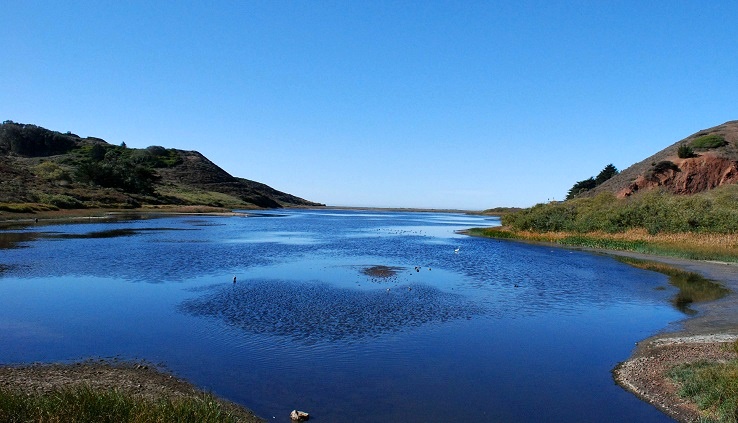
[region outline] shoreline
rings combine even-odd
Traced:
[[[729,344],[738,338],[738,263],[686,259],[652,254],[565,245],[538,241],[491,238],[501,241],[520,242],[574,250],[609,256],[624,256],[662,263],[687,271],[696,273],[721,284],[730,291],[726,296],[717,300],[692,305],[697,311],[696,316],[686,316],[675,323],[678,327],[668,326],[652,336],[638,342],[630,357],[616,366],[612,371],[615,383],[680,422],[698,421],[700,415],[695,405],[684,400],[677,393],[677,386],[666,374],[675,365],[702,360],[725,360],[736,357]],[[90,369],[98,375],[120,372],[121,366],[131,373],[125,379],[107,378],[106,389],[130,388],[129,380],[144,380],[135,384],[139,388],[150,383],[159,384],[160,393],[177,394],[177,386],[188,386],[193,391],[203,392],[188,382],[144,364],[89,360],[70,363],[59,362],[47,364],[0,364],[0,390],[16,384],[7,380],[21,380],[39,388],[53,374],[65,374],[59,380],[64,383],[90,381],[89,373]],[[134,216],[201,215],[248,216],[250,211],[237,212],[224,210],[168,210],[164,209],[130,210],[98,210],[84,211],[90,213],[67,213],[51,212],[38,215],[38,223],[34,222],[34,216],[13,215],[13,219],[3,219],[4,215],[0,213],[0,230],[15,225],[41,225],[63,221],[112,220]],[[241,408],[238,404],[219,398],[226,404]],[[171,379],[185,385],[161,383]],[[18,379],[12,379],[11,374],[20,375]],[[263,421],[254,416],[255,421]]]
[[[236,403],[204,391],[193,384],[147,362],[109,360],[105,359],[88,359],[83,361],[0,365],[0,390],[22,393],[28,395],[50,395],[72,389],[86,387],[98,391],[115,391],[127,394],[145,401],[158,401],[164,399],[176,400],[191,399],[198,400],[204,398],[217,402],[223,410],[243,423],[262,423],[266,420],[256,415],[249,409]]]
[[[667,376],[673,366],[702,360],[717,361],[726,361],[737,357],[730,344],[738,339],[738,263],[689,259],[627,251],[582,247],[539,241],[491,238],[506,242],[519,242],[573,250],[614,257],[628,257],[661,263],[686,271],[696,273],[722,285],[730,291],[726,296],[717,300],[690,305],[698,312],[693,316],[687,316],[673,323],[679,327],[667,326],[657,333],[636,343],[636,347],[628,358],[612,369],[613,380],[620,386],[679,422],[698,422],[702,416],[696,404],[678,396],[678,385]]]

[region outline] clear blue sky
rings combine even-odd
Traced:
[[[498,206],[530,206],[551,198],[562,199],[574,182],[596,175],[609,162],[622,169],[701,129],[738,119],[738,2],[734,1],[318,1],[52,1],[4,0],[0,30],[0,120],[12,120],[140,148],[154,145],[199,151],[233,175],[253,179],[307,199],[332,205],[483,209]]]

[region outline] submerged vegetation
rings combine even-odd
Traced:
[[[666,264],[647,260],[643,260],[629,257],[616,257],[617,260],[638,268],[654,271],[665,274],[669,277],[669,283],[678,288],[679,292],[673,300],[675,307],[681,311],[690,314],[694,313],[689,307],[690,303],[711,301],[721,298],[728,294],[729,290],[718,283],[705,278],[697,273],[685,271]]]
[[[80,423],[171,422],[185,422],[230,423],[254,421],[253,417],[235,408],[224,405],[212,395],[204,394],[195,397],[175,398],[147,399],[112,389],[104,390],[83,386],[44,393],[28,394],[0,388],[0,422],[76,422]]]
[[[698,406],[703,415],[702,421],[709,422],[734,423],[738,422],[738,359],[734,359],[727,362],[712,362],[704,360],[693,363],[682,364],[672,369],[669,375],[673,380],[680,384],[679,395],[692,401]],[[738,351],[738,340],[732,344],[734,349]]]

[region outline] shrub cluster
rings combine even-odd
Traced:
[[[131,193],[148,194],[153,193],[153,186],[157,176],[150,166],[136,159],[126,147],[104,146],[97,144],[88,150],[88,156],[82,158],[81,163],[77,166],[76,179],[82,182],[109,188],[119,188]]]
[[[692,147],[688,144],[684,143],[685,144],[681,144],[678,148],[677,154],[679,158],[690,158],[695,156],[694,151]]]
[[[602,231],[611,233],[625,231],[630,229],[643,228],[652,234],[664,232],[738,233],[738,185],[728,185],[703,193],[690,196],[680,196],[658,191],[645,192],[620,200],[615,198],[614,194],[606,192],[590,198],[578,198],[559,203],[539,204],[530,208],[503,216],[502,220],[503,224],[517,230],[526,230],[542,232],[565,231],[582,233],[596,231]]]
[[[20,156],[31,157],[39,157],[48,156],[66,153],[75,147],[75,143],[78,137],[72,133],[63,134],[34,125],[28,124],[21,124],[10,121],[5,121],[0,126],[0,151],[11,152]]]
[[[717,148],[725,145],[727,142],[724,137],[718,134],[710,134],[699,137],[692,141],[691,146],[694,148],[703,148],[701,149]]]

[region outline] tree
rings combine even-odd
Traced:
[[[612,164],[608,164],[595,178],[596,185],[598,186],[619,173],[616,167]]]
[[[592,177],[585,180],[578,181],[569,191],[566,197],[567,200],[571,199],[583,192],[595,188],[597,184],[594,178]]]

